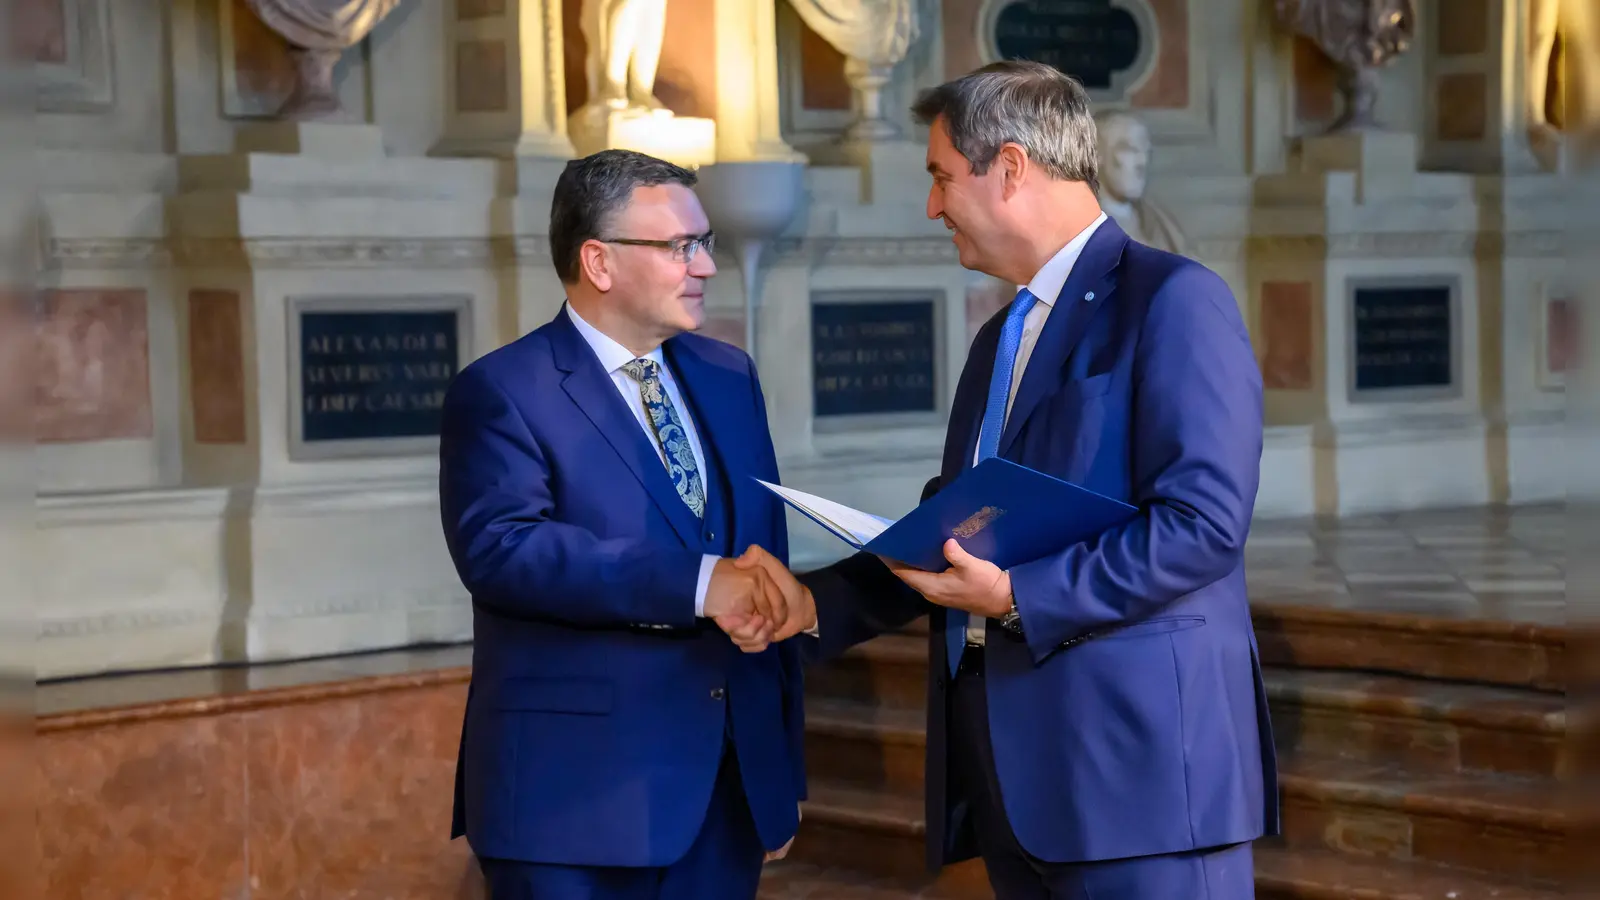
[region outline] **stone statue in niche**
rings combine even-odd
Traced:
[[[1527,110],[1529,147],[1546,169],[1557,171],[1568,169],[1568,156],[1577,133],[1585,126],[1595,129],[1600,113],[1600,55],[1578,52],[1574,48],[1600,46],[1600,13],[1594,9],[1593,0],[1528,0]]]
[[[587,44],[586,76],[588,103],[616,111],[634,109],[652,111],[663,108],[653,93],[664,37],[667,0],[584,0],[581,10],[580,26]]]
[[[1307,37],[1340,68],[1339,88],[1344,101],[1344,111],[1329,129],[1329,134],[1379,130],[1381,126],[1375,116],[1380,70],[1409,49],[1415,38],[1417,19],[1414,0],[1274,0],[1278,22],[1293,33]]]
[[[1131,238],[1147,245],[1182,255],[1189,254],[1189,242],[1181,227],[1170,213],[1147,196],[1147,172],[1151,149],[1149,130],[1140,119],[1130,113],[1118,111],[1097,116],[1099,156],[1099,201],[1106,214],[1115,220]]]
[[[807,26],[846,58],[845,76],[853,91],[854,119],[845,132],[845,141],[865,143],[895,139],[900,131],[885,114],[882,92],[892,78],[893,69],[903,60],[920,36],[919,13],[915,0],[790,0],[792,6]]]
[[[333,83],[333,70],[344,50],[361,42],[402,0],[244,0],[255,15],[290,44],[297,75],[295,88],[278,113],[280,118],[299,121],[323,120],[337,117],[343,110]]]

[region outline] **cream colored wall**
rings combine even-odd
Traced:
[[[473,357],[545,323],[563,302],[548,260],[546,221],[560,158],[445,159],[454,83],[455,3],[407,1],[341,64],[339,86],[352,120],[375,127],[301,131],[332,148],[325,154],[232,152],[261,138],[260,124],[222,116],[218,0],[65,0],[106,6],[114,97],[107,107],[40,115],[48,287],[145,291],[151,433],[141,437],[45,443],[38,448],[41,674],[57,676],[116,668],[299,656],[470,636],[469,608],[439,540],[435,457],[426,451],[370,459],[292,460],[287,453],[288,300],[318,292],[381,298],[424,292],[469,297]],[[1259,515],[1297,515],[1427,504],[1550,499],[1564,396],[1540,378],[1539,289],[1563,272],[1552,237],[1600,207],[1539,172],[1500,177],[1394,168],[1360,173],[1362,155],[1332,171],[1303,170],[1292,119],[1289,44],[1253,2],[1189,0],[1192,87],[1186,108],[1144,113],[1157,139],[1149,190],[1187,230],[1195,256],[1230,283],[1260,354],[1280,347],[1266,329],[1269,282],[1307,283],[1313,299],[1304,327],[1311,377],[1303,386],[1269,385]],[[778,39],[738,71],[775,73],[751,91],[718,93],[733,148],[782,159],[781,132],[819,160],[805,174],[805,208],[763,265],[757,350],[785,481],[890,516],[906,510],[938,463],[949,397],[993,288],[959,266],[943,227],[924,216],[923,135],[904,112],[915,90],[941,81],[950,44],[973,36],[945,33],[940,3],[925,0],[922,39],[897,69],[886,100],[906,139],[858,155],[859,165],[819,150],[828,127],[800,136],[772,126],[775,109],[793,109],[795,15],[777,14]],[[814,291],[925,288],[939,295],[944,409],[927,421],[893,428],[816,422],[811,407],[810,304]],[[1442,272],[1461,277],[1470,326],[1467,391],[1444,407],[1350,408],[1339,389],[1345,275]],[[235,443],[197,441],[193,401],[204,383],[189,355],[191,290],[234,292],[241,309],[246,433]],[[1382,116],[1427,141],[1426,57],[1416,50],[1383,74]],[[744,297],[738,259],[725,252],[707,304],[719,326],[741,335]],[[521,26],[495,38],[521,42],[507,58],[540,61],[553,20],[523,0]],[[841,547],[798,520],[791,529],[798,563],[825,562]],[[720,0],[716,26],[747,41],[772,21]],[[527,131],[499,144],[535,152],[561,143],[560,135]],[[543,68],[507,73],[531,97],[547,103]],[[542,109],[500,112],[496,123],[547,128]]]

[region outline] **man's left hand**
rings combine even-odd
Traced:
[[[944,554],[952,567],[943,572],[934,573],[887,559],[882,560],[897,577],[932,603],[990,618],[1000,618],[1009,613],[1012,605],[1012,590],[1009,574],[991,563],[967,553],[955,539],[949,539],[944,546]]]
[[[784,859],[794,843],[794,838],[792,838],[776,851],[772,851],[765,853],[764,862],[770,862]],[[798,814],[798,818],[803,819],[803,810]]]

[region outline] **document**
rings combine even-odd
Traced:
[[[773,484],[757,479],[764,486],[775,493],[793,507],[832,532],[859,550],[895,523],[891,520],[848,507],[825,498]]]
[[[1037,559],[1081,542],[1097,540],[1103,533],[1132,519],[1140,510],[1126,503],[1000,458],[991,458],[963,473],[902,518],[891,521],[815,495],[757,480],[788,504],[854,548],[930,571],[942,571],[950,566],[943,553],[944,543],[954,537],[968,553],[1004,568]]]

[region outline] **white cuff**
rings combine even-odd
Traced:
[[[703,556],[698,578],[695,599],[695,617],[703,617],[706,598],[714,567],[720,557],[708,554]]]

